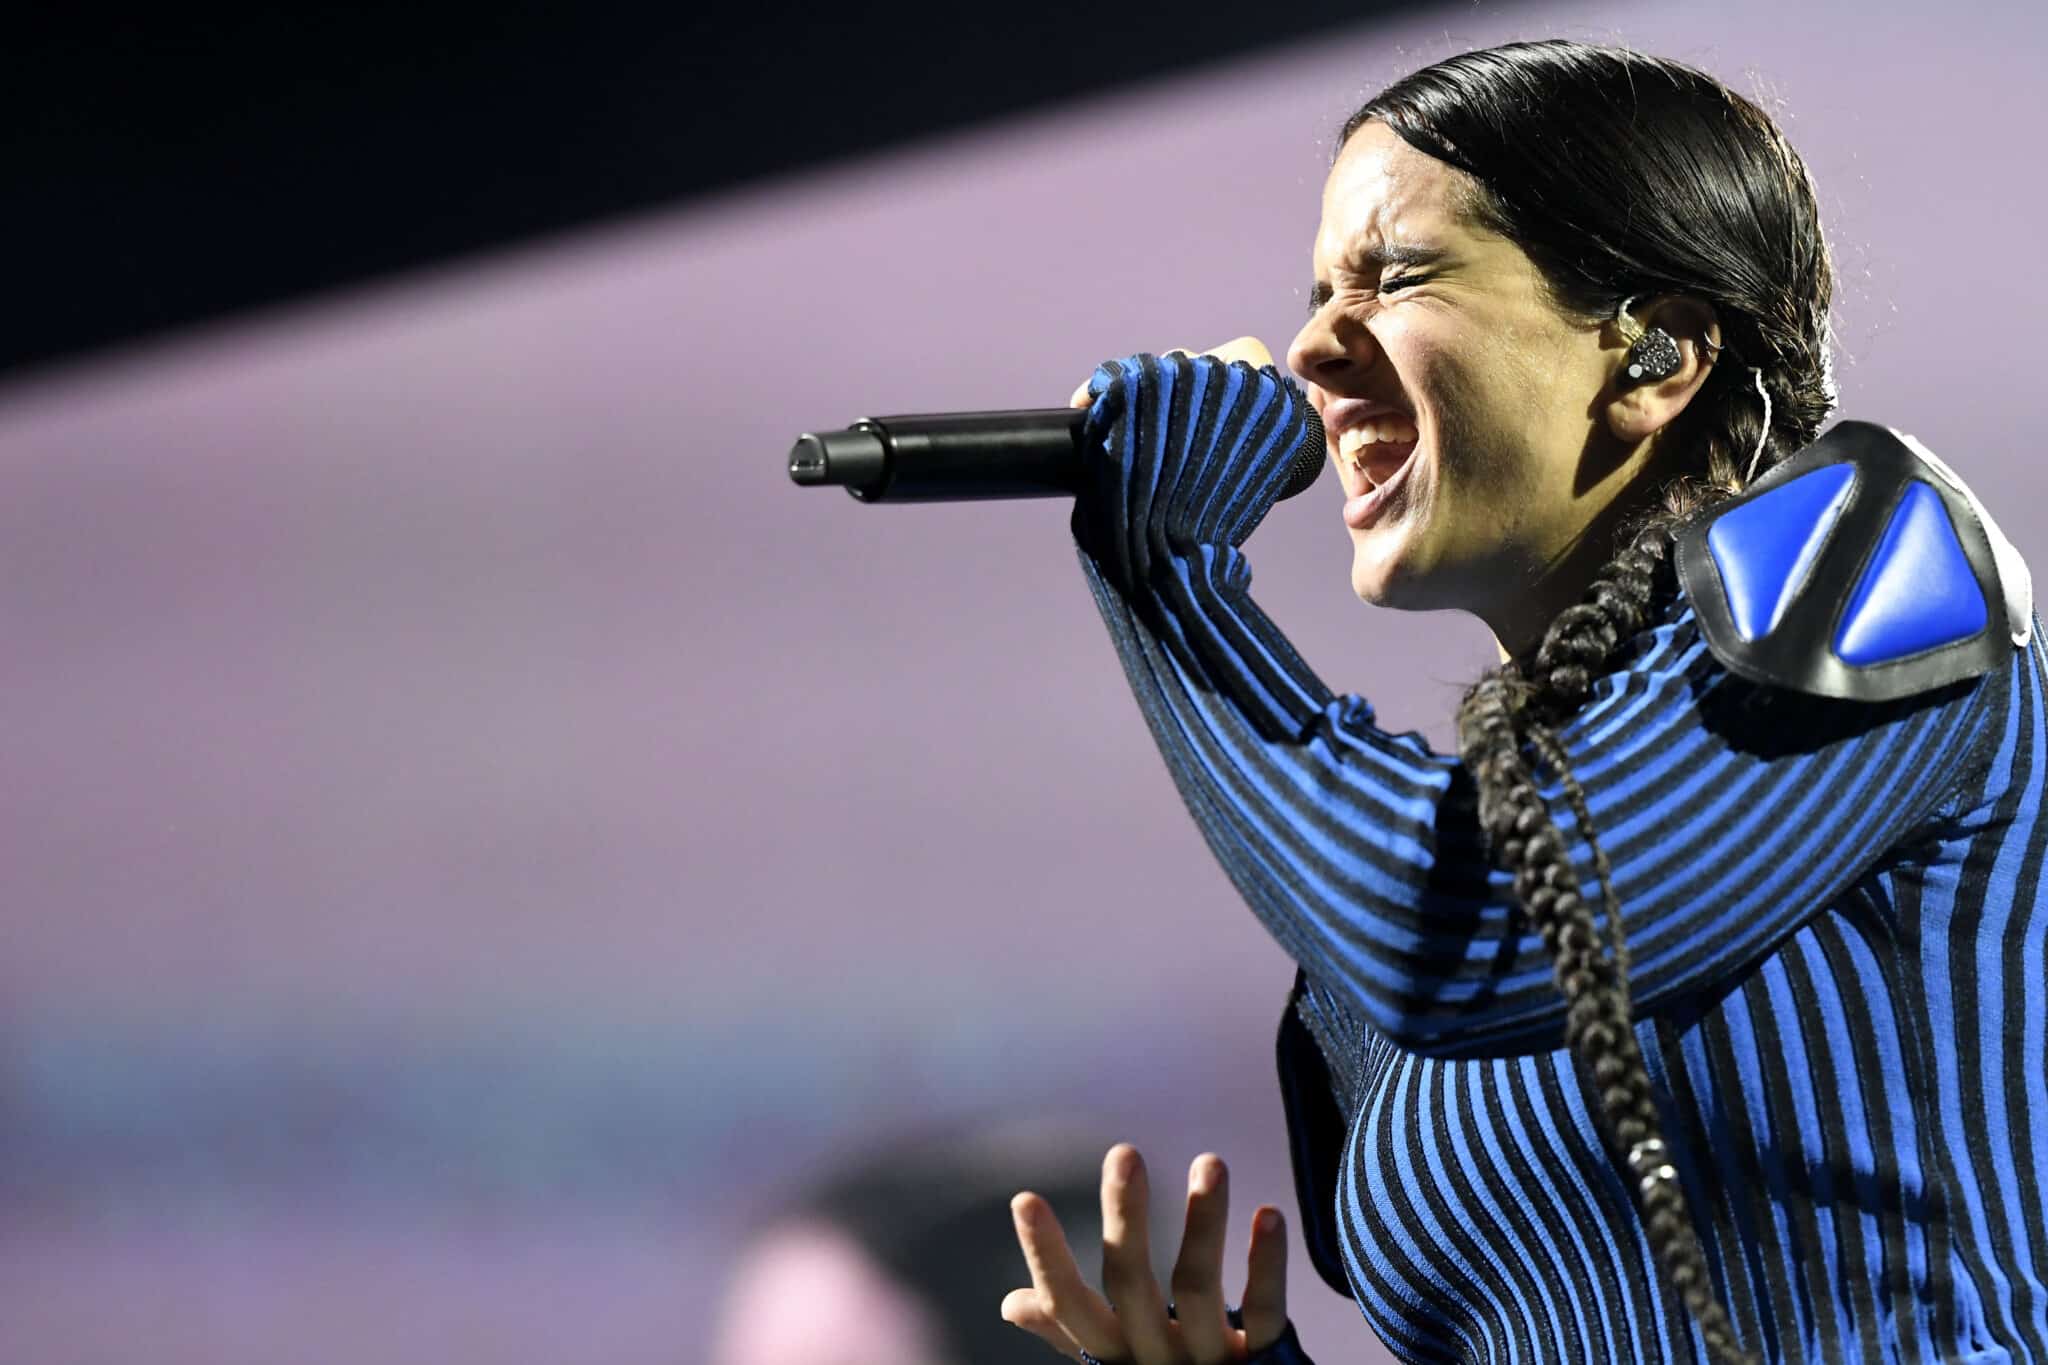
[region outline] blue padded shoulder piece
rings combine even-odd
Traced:
[[[1691,521],[1677,536],[1677,568],[1712,652],[1730,671],[1749,680],[1828,697],[1880,701],[1910,696],[2000,667],[2026,638],[2031,618],[2030,586],[2024,565],[1955,474],[1910,439],[1877,424],[1846,420],[1757,480],[1752,489]],[[2001,583],[2001,563],[2016,582]]]

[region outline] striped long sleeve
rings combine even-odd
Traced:
[[[1363,698],[1333,695],[1249,597],[1250,567],[1238,546],[1263,514],[1285,469],[1299,393],[1267,369],[1145,355],[1098,370],[1089,422],[1103,454],[1073,521],[1084,570],[1139,704],[1184,800],[1236,888],[1287,953],[1402,1049],[1433,1055],[1492,1055],[1557,1047],[1564,1010],[1545,951],[1485,853],[1469,777],[1456,758],[1432,752],[1419,737],[1382,732]],[[1641,1010],[1724,988],[1915,832],[1948,813],[1985,761],[1988,678],[1883,706],[1760,694],[1716,663],[1682,602],[1559,733],[1611,866],[1633,960],[1630,979]],[[1543,789],[1587,887],[1595,885],[1590,853],[1552,775]]]
[[[1835,702],[1752,688],[1721,668],[1682,598],[1600,682],[1560,736],[1606,850],[1630,945],[1638,1037],[1713,1284],[1743,1341],[1767,1362],[2048,1365],[2048,793],[2048,662],[2039,637],[1984,676],[1893,704]],[[1349,1291],[1388,1348],[1410,1365],[1705,1361],[1697,1329],[1663,1283],[1583,1073],[1561,1042],[1561,1006],[1542,947],[1522,922],[1477,833],[1470,777],[1415,736],[1384,733],[1364,700],[1331,694],[1251,600],[1242,544],[1271,502],[1300,429],[1299,394],[1270,370],[1139,356],[1098,371],[1089,428],[1100,450],[1074,511],[1083,568],[1150,729],[1203,835],[1253,911],[1304,970],[1281,1042],[1281,1069],[1308,1243],[1320,1272]],[[1589,890],[1592,858],[1554,784],[1543,789]]]

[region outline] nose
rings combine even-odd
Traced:
[[[1288,368],[1300,379],[1328,390],[1346,391],[1355,388],[1354,381],[1377,361],[1379,353],[1376,341],[1361,321],[1344,317],[1334,309],[1326,307],[1310,317],[1290,343],[1287,353]]]

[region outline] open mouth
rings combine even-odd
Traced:
[[[1419,431],[1413,419],[1401,415],[1387,414],[1356,424],[1344,430],[1338,438],[1338,457],[1342,467],[1363,478],[1365,485],[1361,495],[1368,494],[1392,482],[1419,446]]]

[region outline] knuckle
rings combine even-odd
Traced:
[[[1242,1311],[1249,1316],[1284,1316],[1284,1291],[1274,1288],[1247,1288],[1241,1304]]]
[[[1039,1288],[1036,1304],[1041,1322],[1071,1322],[1083,1318],[1092,1289],[1075,1276],[1071,1279],[1055,1278]]]
[[[1105,1282],[1129,1283],[1143,1267],[1141,1259],[1127,1246],[1118,1243],[1104,1242],[1102,1258],[1102,1272]]]

